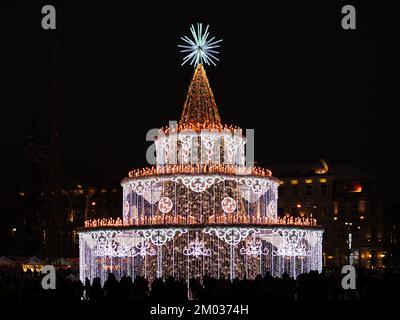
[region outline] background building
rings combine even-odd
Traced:
[[[21,189],[16,200],[17,205],[15,209],[15,221],[10,225],[8,235],[9,254],[18,256],[22,255],[26,256],[35,255],[46,258],[73,258],[77,256],[78,250],[78,240],[77,229],[83,226],[85,220],[92,218],[108,218],[114,216],[121,211],[120,205],[121,189],[117,186],[96,186],[75,184],[68,187],[62,188],[58,200],[59,209],[57,222],[47,219],[50,213],[48,209],[49,196],[49,192],[43,189],[40,195],[40,207],[37,203],[38,201],[34,191],[37,189]],[[51,239],[49,235],[54,235]],[[56,243],[53,238],[57,239]]]
[[[278,212],[279,216],[288,215],[314,217],[325,228],[324,239],[324,265],[330,267],[338,267],[349,263],[358,264],[366,268],[384,267],[387,262],[386,244],[390,242],[389,238],[390,232],[384,232],[393,228],[384,221],[380,186],[376,179],[363,171],[352,163],[344,163],[329,164],[322,159],[318,162],[302,163],[296,163],[269,166],[272,170],[273,174],[281,180],[279,191]]]

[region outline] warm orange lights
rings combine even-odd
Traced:
[[[360,216],[360,219],[363,220],[364,220],[364,216]]]
[[[171,133],[187,131],[193,131],[198,132],[206,130],[210,131],[215,130],[219,132],[226,131],[238,134],[242,134],[242,129],[236,126],[230,125],[217,124],[208,122],[190,122],[192,123],[182,124],[181,123],[176,126],[168,126],[160,128],[160,133],[164,135],[168,135]]]
[[[297,204],[296,206],[297,208],[301,208],[303,206],[301,204]]]
[[[363,189],[361,184],[360,183],[357,183],[353,184],[349,184],[347,187],[347,192],[350,193],[358,193],[362,192]]]
[[[250,175],[270,177],[272,176],[272,172],[270,170],[259,167],[246,167],[229,165],[217,164],[213,165],[203,164],[197,164],[195,165],[189,164],[183,165],[156,166],[139,169],[134,170],[129,172],[128,175],[130,178],[146,176],[176,174],[200,174],[204,173],[209,174],[215,173],[218,174],[241,175]]]
[[[115,219],[111,218],[107,219],[105,218],[101,218],[103,219],[97,219],[87,220],[84,222],[85,228],[103,227],[106,226],[122,226],[122,220],[119,218]]]
[[[221,121],[218,110],[206,73],[202,64],[198,64],[196,68],[191,82],[189,88],[184,105],[183,110],[179,124],[185,127],[195,124],[206,124],[216,126],[221,126]]]
[[[310,184],[314,181],[311,179],[305,179],[305,183],[308,184]]]
[[[321,183],[326,183],[327,181],[327,179],[325,178],[320,178],[319,181]]]
[[[142,217],[123,222],[120,218],[115,219],[111,218],[107,219],[106,218],[89,220],[85,221],[85,227],[88,228],[119,226],[140,225],[144,226],[149,225],[192,225],[205,223],[210,224],[245,224],[268,225],[282,225],[305,226],[316,226],[317,224],[316,219],[295,217],[272,218],[266,217],[250,217],[244,214],[228,215],[230,214],[216,214],[218,215],[213,215],[205,219],[207,221],[200,221],[193,216],[179,215],[167,216],[169,215],[158,215],[150,217]]]
[[[298,180],[291,180],[291,184],[293,185],[297,185],[298,184]]]

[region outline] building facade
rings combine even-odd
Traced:
[[[385,247],[385,228],[380,188],[377,180],[351,163],[338,163],[330,165],[322,159],[318,162],[270,166],[274,175],[281,180],[279,189],[278,212],[279,216],[290,215],[316,218],[320,225],[324,227],[323,262],[326,267],[339,267],[349,263],[367,268],[385,267],[387,253]]]
[[[68,187],[60,189],[57,199],[57,219],[50,220],[50,215],[55,213],[48,210],[49,194],[45,189],[40,193],[40,197],[33,197],[31,189],[21,190],[18,195],[16,211],[16,218],[14,224],[10,227],[9,234],[9,242],[12,249],[9,254],[18,255],[35,255],[45,258],[76,258],[78,250],[78,238],[77,229],[82,227],[85,220],[92,218],[110,218],[122,210],[120,203],[121,192],[120,188],[111,186],[98,186],[75,184]],[[36,198],[40,200],[39,206]]]

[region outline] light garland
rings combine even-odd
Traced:
[[[230,278],[255,276],[268,270],[272,276],[280,276],[285,272],[294,277],[301,273],[311,270],[322,270],[322,229],[305,229],[301,227],[268,227],[264,226],[256,227],[219,227],[132,229],[128,228],[117,230],[100,230],[80,232],[80,256],[81,268],[80,277],[89,278],[100,277],[103,283],[107,277],[108,270],[117,270],[116,276],[129,275],[133,277],[144,274],[149,280],[161,275],[167,276],[186,277],[201,276],[206,274],[217,277],[222,274]]]
[[[269,271],[273,277],[279,277],[286,273],[295,278],[302,273],[322,269],[322,232],[315,219],[298,217],[278,217],[277,212],[279,181],[272,177],[271,171],[258,167],[246,167],[245,162],[245,150],[246,138],[239,127],[223,125],[203,66],[199,64],[196,68],[186,99],[183,112],[178,125],[160,129],[156,141],[156,166],[130,171],[127,178],[122,181],[123,193],[122,219],[107,218],[84,221],[85,229],[79,231],[80,280],[100,278],[103,284],[110,271],[119,279],[125,276],[136,277],[140,275],[151,281],[156,278],[172,276],[178,279],[200,278],[205,275],[219,278],[223,276],[232,280],[236,277],[250,279]]]
[[[181,131],[173,131],[166,135],[161,129],[155,139],[157,166],[188,164],[218,164],[233,165],[245,167],[245,151],[246,137],[244,137],[239,129],[227,130],[220,131],[213,129],[203,129],[199,131],[188,129]]]
[[[103,218],[99,219],[91,219],[87,220],[84,222],[85,228],[91,228],[104,227],[108,227],[112,226],[113,227],[118,227],[123,225],[122,220],[119,218],[113,219],[115,218]]]
[[[130,178],[136,178],[152,176],[170,175],[179,174],[214,174],[237,175],[247,175],[251,176],[272,177],[272,173],[267,169],[259,167],[243,167],[231,165],[215,164],[201,164],[203,165],[198,164],[194,165],[190,164],[184,165],[170,165],[157,167],[157,166],[142,168],[129,171],[128,176]]]
[[[232,224],[243,225],[273,225],[296,226],[310,227],[317,226],[317,219],[300,217],[280,217],[276,218],[262,217],[249,217],[246,215],[240,215],[220,214],[210,216],[206,222],[203,223],[214,225]],[[150,226],[169,225],[202,225],[193,216],[179,215],[175,215],[173,216],[163,216],[145,217],[134,219],[129,223],[124,225]],[[85,221],[85,228],[110,227],[119,227],[123,225],[120,218],[115,219],[110,218],[108,219],[93,219]]]
[[[207,132],[205,131],[214,132],[223,132],[231,134],[242,135],[243,131],[240,127],[232,125],[223,124],[219,124],[207,121],[197,122],[192,122],[186,123],[181,122],[176,125],[164,126],[159,129],[160,136],[164,136],[176,133],[187,132]]]

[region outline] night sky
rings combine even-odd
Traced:
[[[64,59],[65,109],[64,137],[65,174],[68,182],[92,183],[117,185],[130,169],[145,166],[145,152],[150,143],[144,140],[147,130],[169,124],[167,120],[178,120],[194,68],[181,65],[182,56],[177,47],[180,36],[189,35],[190,24],[198,22],[209,24],[212,35],[223,39],[219,67],[206,67],[223,122],[255,129],[255,154],[259,164],[317,160],[323,157],[330,161],[350,160],[379,178],[382,183],[387,204],[398,202],[399,160],[398,134],[399,120],[396,110],[399,106],[399,27],[398,9],[383,1],[340,2],[336,1],[292,2],[266,3],[262,7],[250,2],[220,6],[203,2],[184,2],[179,5],[150,3],[147,7],[124,1],[68,1],[65,19]],[[14,190],[22,175],[24,141],[35,115],[39,133],[46,142],[49,134],[49,116],[51,89],[51,45],[54,32],[41,29],[41,7],[49,2],[37,1],[13,1],[13,4],[0,4],[1,68],[2,87],[0,98],[2,110],[0,134],[2,176],[0,180],[1,191]],[[355,4],[357,12],[357,30],[342,30],[341,25],[341,7],[345,4]]]

